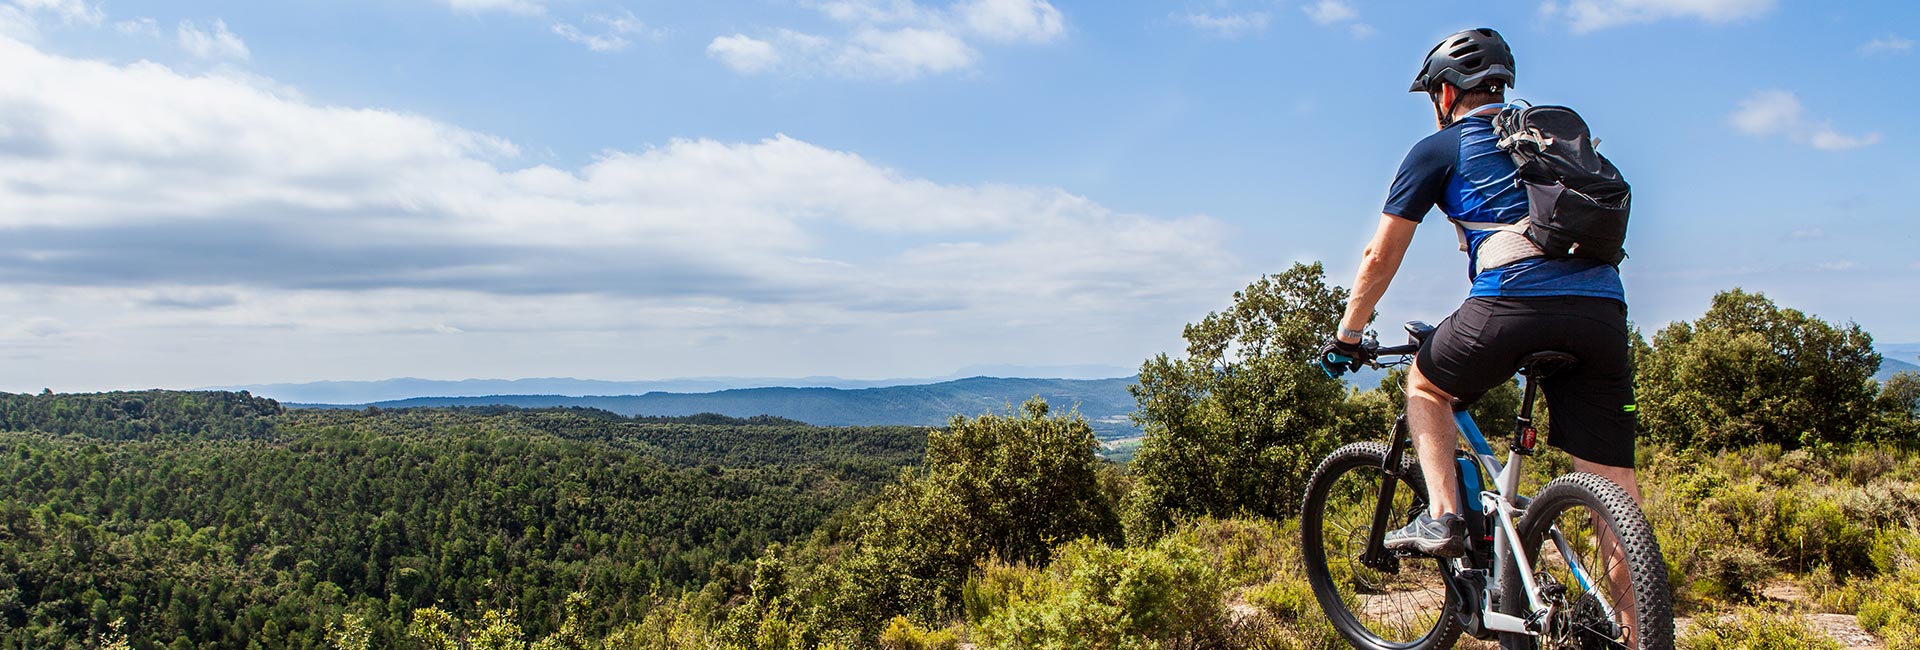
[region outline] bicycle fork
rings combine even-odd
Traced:
[[[1384,536],[1392,516],[1394,494],[1403,475],[1402,462],[1405,452],[1412,444],[1406,416],[1402,414],[1395,421],[1393,440],[1380,468],[1384,475],[1368,533],[1365,548],[1360,560],[1363,565],[1376,570],[1392,573],[1397,569],[1397,557],[1383,547]]]

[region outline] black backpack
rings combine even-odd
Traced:
[[[1524,234],[1550,258],[1574,257],[1599,260],[1616,266],[1626,257],[1624,246],[1630,206],[1630,188],[1613,164],[1598,153],[1586,122],[1573,110],[1560,106],[1510,106],[1500,111],[1493,120],[1499,148],[1508,152],[1518,167],[1517,183],[1525,187],[1530,205],[1529,222]]]

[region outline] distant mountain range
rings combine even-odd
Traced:
[[[320,408],[396,408],[503,405],[532,408],[555,407],[590,407],[627,415],[682,416],[709,412],[736,417],[772,415],[824,426],[905,425],[944,426],[953,415],[976,415],[989,411],[1004,412],[1036,395],[1046,399],[1058,414],[1076,407],[1103,440],[1138,435],[1140,430],[1128,419],[1136,404],[1126,387],[1136,382],[1132,377],[1089,380],[973,377],[936,383],[848,389],[825,387],[755,387],[699,393],[652,392],[630,395],[584,396],[521,394],[414,398],[350,404],[292,403],[293,406]]]
[[[956,374],[966,377],[867,380],[832,377],[770,378],[716,377],[634,381],[583,380],[570,378],[434,380],[403,378],[378,381],[342,381],[214,387],[219,390],[245,390],[297,406],[324,408],[386,408],[501,405],[524,407],[592,407],[627,415],[681,416],[712,412],[735,417],[773,415],[825,426],[905,424],[939,426],[955,414],[972,415],[1016,405],[1037,394],[1060,410],[1077,406],[1104,440],[1140,434],[1128,417],[1137,406],[1125,388],[1136,382],[1129,369],[1098,365],[1038,367],[1001,365],[968,367]],[[1884,360],[1875,378],[1884,381],[1900,371],[1920,372],[1920,343],[1876,345]],[[1348,376],[1349,383],[1363,390],[1373,389],[1385,371],[1370,371]]]
[[[854,389],[931,384],[971,377],[1018,377],[1072,379],[1102,379],[1132,376],[1135,369],[1103,365],[1029,366],[1000,364],[968,366],[944,377],[862,380],[825,376],[775,378],[763,377],[700,377],[623,381],[553,378],[436,380],[412,378],[400,378],[372,381],[328,381],[217,386],[200,388],[204,390],[248,391],[253,394],[291,403],[361,404],[421,397],[450,397],[508,395],[561,395],[566,396],[637,395],[655,392],[700,393],[747,388],[785,387]]]
[[[1876,351],[1880,352],[1883,357],[1881,369],[1875,376],[1876,380],[1885,381],[1898,372],[1920,372],[1920,364],[1915,363],[1920,360],[1920,343],[1906,343],[1902,344],[1880,344],[1875,346]]]

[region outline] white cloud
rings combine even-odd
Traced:
[[[1001,41],[1049,42],[1065,33],[1064,20],[1060,11],[1045,0],[966,0],[955,5],[952,10],[971,32],[989,40]]]
[[[1878,143],[1882,138],[1881,133],[1871,133],[1863,135],[1849,135],[1836,132],[1831,126],[1824,124],[1815,127],[1809,136],[1808,143],[1818,149],[1834,151],[1858,148]]]
[[[119,21],[114,23],[115,30],[124,35],[135,36],[158,37],[161,32],[157,21],[149,16],[133,20]]]
[[[910,0],[826,0],[808,4],[849,31],[839,35],[817,35],[784,28],[773,28],[752,36],[740,33],[716,37],[707,47],[708,55],[741,74],[779,73],[795,76],[826,76],[903,81],[970,68],[980,59],[972,41],[1043,43],[1056,40],[1066,33],[1063,15],[1046,0],[962,0],[943,7],[929,7]]]
[[[1541,5],[1541,14],[1551,19],[1566,19],[1575,33],[1585,33],[1618,26],[1677,18],[1692,18],[1715,23],[1727,23],[1756,17],[1773,9],[1777,0],[1550,0]]]
[[[809,5],[835,21],[858,24],[920,22],[932,19],[935,12],[919,5],[911,0],[817,0]]]
[[[553,32],[567,40],[584,46],[596,52],[610,52],[624,50],[632,44],[631,38],[641,38],[652,39],[660,37],[660,32],[647,26],[629,11],[623,11],[621,15],[599,14],[589,16],[587,20],[589,26],[596,26],[593,33],[569,23],[555,23],[551,28]]]
[[[203,31],[191,21],[182,21],[177,27],[177,38],[179,46],[190,54],[203,59],[224,59],[245,60],[250,57],[250,52],[244,42],[229,30],[224,20],[216,19],[211,26],[211,31]]]
[[[903,80],[913,79],[925,74],[946,72],[971,66],[978,54],[961,39],[945,31],[913,28],[902,28],[894,30],[867,29],[856,33],[846,46],[837,53],[832,61],[832,68],[852,76]]]
[[[537,15],[544,14],[546,10],[544,3],[537,0],[446,0],[449,6],[456,10],[476,13],[481,12],[498,11],[526,15]]]
[[[907,27],[892,29],[864,28],[840,43],[824,37],[784,29],[776,30],[766,40],[739,34],[715,38],[708,46],[708,54],[733,70],[745,74],[777,72],[798,76],[808,76],[820,74],[861,79],[906,80],[970,67],[977,59],[978,53],[958,37],[943,31]]]
[[[640,20],[631,11],[623,10],[619,15],[609,14],[597,14],[590,16],[588,20],[602,25],[612,33],[652,38],[660,36],[661,32],[650,27]]]
[[[32,40],[37,36],[38,31],[36,22],[31,15],[16,6],[4,4],[0,4],[0,37],[9,37],[24,40]]]
[[[1807,115],[1804,107],[1795,94],[1782,90],[1772,90],[1758,93],[1741,102],[1740,106],[1729,118],[1730,123],[1741,132],[1757,136],[1779,136],[1823,150],[1847,150],[1871,145],[1880,141],[1881,134],[1849,135],[1836,131],[1830,122],[1813,119]]]
[[[1342,0],[1319,0],[1313,4],[1302,7],[1302,11],[1315,23],[1324,26],[1355,19],[1359,15],[1352,7]]]
[[[105,21],[105,14],[99,5],[87,3],[83,0],[12,0],[6,3],[0,3],[0,36],[29,40],[38,38],[42,15],[58,20],[60,24],[96,26]]]
[[[1369,24],[1358,21],[1359,14],[1352,6],[1343,0],[1318,0],[1314,4],[1301,6],[1302,11],[1313,22],[1321,26],[1328,27],[1345,24],[1349,33],[1353,38],[1360,39],[1372,36],[1376,30]]]
[[[1859,53],[1863,55],[1871,55],[1905,53],[1910,52],[1915,43],[1911,40],[1892,35],[1882,36],[1862,44],[1858,49]]]
[[[1263,32],[1269,27],[1270,15],[1265,12],[1253,12],[1216,14],[1204,12],[1191,12],[1186,14],[1176,16],[1177,20],[1221,38],[1237,38],[1252,33]]]
[[[716,59],[737,72],[748,74],[755,74],[771,70],[781,62],[781,55],[771,42],[754,38],[741,34],[716,37],[709,45],[707,51],[709,56]]]
[[[521,365],[474,373],[536,372],[560,349],[580,359],[648,360],[703,351],[717,374],[736,368],[701,341],[733,336],[743,364],[917,357],[932,348],[1008,346],[1015,339],[1131,337],[1150,318],[1164,329],[1244,278],[1222,252],[1225,235],[1213,219],[1122,214],[1058,188],[995,184],[959,185],[918,177],[862,157],[778,135],[759,141],[676,140],[641,151],[610,151],[578,169],[524,164],[510,142],[420,116],[375,109],[314,105],[267,82],[225,71],[190,75],[150,61],[119,65],[54,56],[0,37],[0,98],[0,178],[0,313],[41,315],[71,325],[74,348],[27,347],[50,360],[9,372],[39,383],[43,374],[107,369],[157,352],[140,346],[164,339],[183,356],[152,359],[152,367],[212,367],[230,346],[272,348],[290,364],[328,364],[335,349],[368,347],[395,359],[438,364],[425,354],[502,364],[518,350],[540,350]],[[369,352],[354,375],[406,372]],[[579,372],[634,376],[609,363]],[[935,63],[953,55],[935,47],[916,55]],[[610,354],[613,338],[632,354]]]
[[[89,4],[83,0],[13,0],[14,4],[27,11],[50,14],[57,17],[66,24],[99,25],[105,18],[104,11],[97,5]]]

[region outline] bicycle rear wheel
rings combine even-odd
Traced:
[[[1555,648],[1625,648],[1635,650],[1671,650],[1674,646],[1671,593],[1662,556],[1650,524],[1625,490],[1608,479],[1592,474],[1574,473],[1550,481],[1533,500],[1517,525],[1523,552],[1533,568],[1536,587],[1554,611],[1540,636],[1501,635],[1504,650],[1529,650]],[[1517,570],[1511,563],[1501,577],[1501,610],[1522,618],[1530,606]],[[1583,570],[1576,576],[1575,562]]]
[[[1381,470],[1388,451],[1381,443],[1354,443],[1333,452],[1314,470],[1301,510],[1304,567],[1312,589],[1333,626],[1353,645],[1364,650],[1428,650],[1450,647],[1461,631],[1456,619],[1451,613],[1457,602],[1443,581],[1444,561],[1436,558],[1393,558],[1385,568],[1366,566],[1361,562],[1382,486],[1393,479]],[[1403,460],[1387,526],[1401,527],[1427,508],[1426,491],[1410,455]]]

